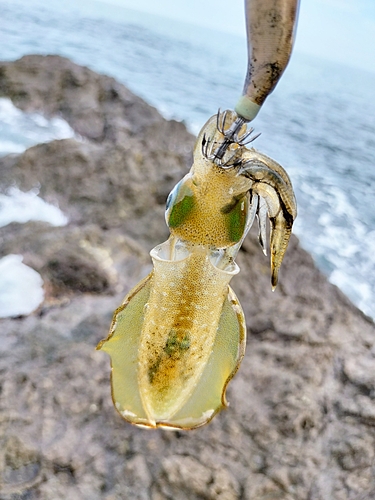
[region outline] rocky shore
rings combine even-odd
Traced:
[[[169,236],[164,220],[164,203],[171,188],[190,168],[194,139],[181,123],[166,120],[154,109],[112,78],[106,77],[57,56],[27,56],[17,61],[0,63],[0,97],[9,97],[18,108],[64,118],[77,133],[77,138],[50,142],[0,159],[0,191],[16,184],[23,192],[39,186],[42,199],[57,204],[69,218],[69,225],[55,228],[45,223],[12,224],[0,229],[0,258],[10,253],[23,254],[25,263],[40,273],[44,281],[45,301],[37,311],[26,317],[0,320],[0,500],[64,499],[206,500],[364,500],[375,498],[375,325],[317,270],[312,259],[293,237],[281,270],[279,286],[271,293],[268,261],[257,242],[255,232],[248,237],[237,260],[242,271],[232,282],[247,317],[248,341],[246,356],[227,393],[230,406],[207,426],[190,432],[140,430],[123,421],[112,405],[109,380],[110,364],[106,354],[95,351],[96,342],[106,336],[114,309],[120,304],[125,293],[151,270],[149,250]]]

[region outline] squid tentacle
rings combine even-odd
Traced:
[[[258,217],[260,232],[260,243],[264,252],[265,244],[265,227],[266,223],[265,219],[267,211],[270,222],[271,229],[270,242],[271,264],[271,279],[272,289],[274,290],[278,281],[278,273],[288,245],[294,220],[297,214],[296,203],[290,180],[284,169],[272,160],[272,168],[268,165],[271,163],[267,157],[256,152],[257,158],[249,160],[240,167],[239,174],[249,178],[254,182],[251,189],[259,195],[264,201],[266,206],[266,210],[262,201],[258,208]],[[266,159],[261,162],[258,157]]]

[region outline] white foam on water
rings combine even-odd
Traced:
[[[23,263],[23,255],[10,254],[0,260],[0,318],[14,317],[22,315],[27,315],[34,311],[44,300],[43,281],[39,273]]]
[[[296,219],[295,231],[299,236],[304,247],[312,252],[321,268],[325,271],[330,281],[337,286],[361,309],[370,316],[374,317],[374,310],[373,299],[375,288],[375,277],[374,273],[375,259],[373,252],[375,245],[375,230],[372,230],[362,212],[352,204],[349,197],[350,193],[331,182],[322,183],[318,188],[304,181],[298,183],[299,194],[302,199],[309,201],[299,206],[302,217]]]
[[[0,98],[0,155],[4,155],[12,153],[21,153],[29,147],[39,143],[48,142],[57,139],[64,139],[76,137],[74,131],[66,121],[59,117],[53,117],[48,119],[39,113],[27,113],[22,111],[15,106],[9,98]]]
[[[0,228],[13,222],[24,223],[31,221],[43,221],[55,226],[63,226],[68,223],[68,219],[58,207],[46,202],[38,196],[38,190],[36,189],[26,192],[22,192],[16,187],[12,187],[4,194],[0,194]]]
[[[0,155],[3,156],[13,153],[22,153],[25,151],[26,147],[23,145],[14,141],[8,140],[0,140]]]
[[[342,291],[347,291],[348,296],[353,300],[362,311],[369,315],[372,313],[371,305],[372,291],[371,286],[367,283],[358,281],[353,274],[345,268],[341,269],[335,269],[329,277],[330,282],[338,286]]]
[[[10,254],[0,259],[0,318],[13,317],[30,314],[42,303],[44,298],[43,281],[39,273],[22,263],[23,255]],[[46,202],[37,195],[39,191],[35,189],[28,192],[22,192],[16,187],[12,187],[4,194],[0,194],[0,228],[12,222],[25,223],[32,220],[46,222],[54,226],[63,226],[68,223],[68,219],[59,208]]]

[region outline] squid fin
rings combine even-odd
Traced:
[[[111,359],[112,372],[111,376],[112,398],[117,410],[124,419],[136,425],[154,428],[159,427],[177,428],[186,430],[195,428],[205,424],[212,419],[215,414],[227,405],[225,394],[227,385],[236,372],[244,355],[246,343],[246,330],[245,321],[241,306],[232,289],[228,285],[228,294],[224,302],[213,348],[202,374],[190,396],[178,412],[167,421],[150,421],[142,404],[139,388],[138,369],[138,346],[144,319],[144,308],[149,299],[152,283],[152,273],[127,295],[122,305],[116,310],[108,338],[100,342],[97,347],[110,355]]]

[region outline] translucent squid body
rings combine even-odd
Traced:
[[[284,169],[271,159],[244,144],[253,140],[235,112],[227,111],[210,118],[201,131],[195,145],[193,166],[188,174],[177,184],[168,197],[166,211],[166,220],[170,230],[170,239],[151,250],[154,270],[126,296],[122,305],[116,310],[107,339],[101,341],[96,347],[110,354],[112,367],[111,381],[113,401],[119,413],[128,421],[139,426],[190,429],[206,424],[220,410],[227,405],[225,395],[227,385],[236,372],[244,355],[246,340],[246,329],[244,315],[240,304],[228,282],[240,271],[234,260],[256,216],[259,223],[259,239],[264,251],[266,243],[266,217],[270,222],[271,278],[273,289],[277,283],[279,269],[287,247],[296,213],[296,203],[290,179]]]

